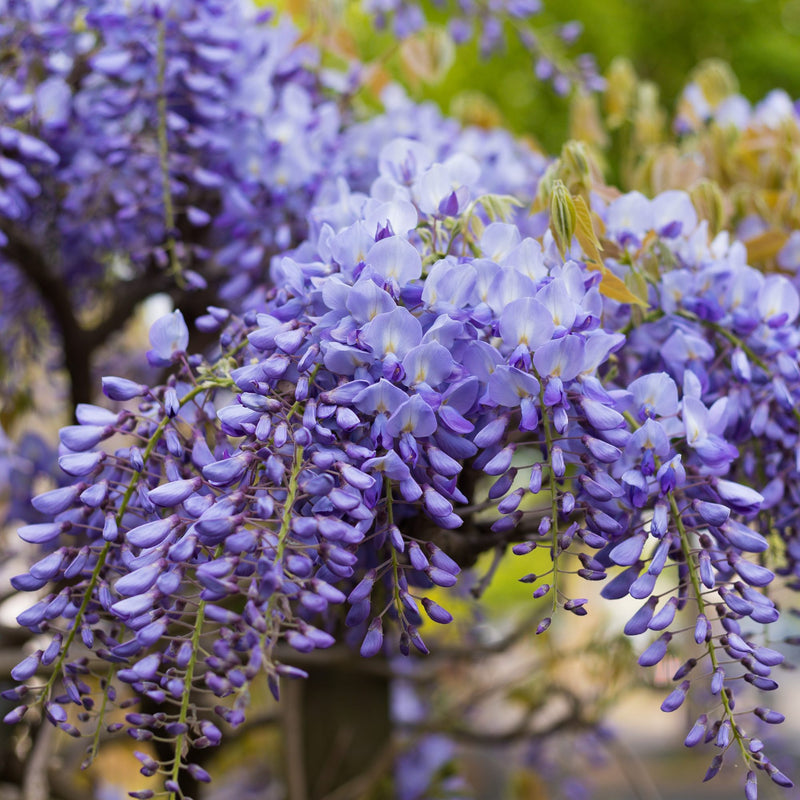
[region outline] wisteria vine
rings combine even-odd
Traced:
[[[179,310],[153,325],[151,359],[177,365],[167,384],[151,387],[117,376],[103,379],[105,396],[125,404],[119,412],[82,404],[77,424],[62,429],[60,465],[76,482],[35,497],[34,506],[53,521],[24,526],[19,535],[48,552],[13,584],[19,591],[48,591],[18,621],[51,640],[14,668],[20,705],[6,719],[18,722],[33,703],[67,733],[79,734],[66,709],[76,703],[85,722],[114,702],[146,697],[163,710],[126,715],[134,739],[173,738],[175,757],[163,764],[142,753],[144,775],[163,774],[165,791],[178,796],[180,770],[208,779],[190,752],[221,740],[214,713],[233,726],[243,721],[249,683],[263,670],[276,697],[282,677],[301,675],[290,656],[334,645],[343,614],[349,641],[366,657],[395,650],[428,652],[421,631],[423,616],[444,624],[452,617],[425,589],[455,585],[461,567],[486,548],[510,544],[519,557],[543,547],[553,561],[548,575],[525,575],[536,597],[550,596],[554,613],[587,614],[587,599],[569,596],[565,572],[604,583],[602,598],[634,597],[643,603],[624,628],[628,636],[657,633],[638,661],[652,667],[685,638],[698,648],[678,671],[662,710],[675,711],[690,693],[710,701],[685,743],[713,742],[718,749],[708,773],[714,775],[731,746],[747,768],[746,797],[755,797],[757,772],[791,786],[764,753],[759,724],[781,722],[783,715],[754,702],[746,685],[766,692],[778,687],[771,671],[784,659],[749,622],[769,627],[779,616],[767,589],[776,572],[794,573],[796,492],[798,293],[787,279],[748,268],[743,247],[721,234],[711,241],[687,194],[671,191],[650,201],[636,193],[593,205],[608,257],[601,272],[569,228],[584,200],[555,186],[550,230],[536,240],[508,221],[516,200],[474,192],[479,166],[466,156],[441,164],[421,142],[396,138],[382,149],[372,195],[351,194],[352,217],[342,223],[339,209],[315,209],[315,236],[272,262],[272,285],[261,308],[241,315],[215,306],[200,323],[219,332],[219,354],[212,360],[186,355],[188,333]],[[621,281],[644,277],[648,299],[637,301]],[[488,499],[474,496],[475,475],[491,477]],[[98,699],[88,674],[103,678]],[[456,555],[444,544],[464,536]]]
[[[795,532],[800,489],[800,297],[792,279],[751,268],[744,245],[700,218],[688,192],[670,190],[650,199],[593,185],[585,149],[573,143],[545,173],[545,161],[501,132],[466,130],[389,89],[385,114],[363,122],[345,121],[309,64],[314,57],[266,18],[252,18],[253,40],[233,37],[226,3],[177,4],[171,16],[149,6],[132,28],[114,3],[96,2],[79,25],[63,3],[7,28],[20,51],[0,98],[14,124],[1,128],[2,281],[21,286],[20,258],[31,236],[76,243],[59,274],[104,280],[110,252],[127,253],[127,268],[203,285],[218,280],[215,302],[194,322],[214,343],[202,353],[191,353],[189,328],[180,309],[153,324],[148,362],[169,374],[154,385],[121,375],[102,378],[107,405],[77,404],[76,423],[61,429],[58,462],[68,481],[33,498],[38,518],[18,533],[42,553],[11,585],[37,598],[17,619],[34,634],[32,649],[14,668],[7,723],[20,723],[33,707],[70,736],[90,736],[87,764],[95,757],[103,733],[124,730],[136,741],[171,743],[170,757],[137,751],[142,773],[161,782],[133,797],[183,797],[182,776],[211,780],[194,751],[220,744],[224,728],[244,723],[251,684],[262,674],[277,699],[284,679],[305,677],[292,658],[344,642],[365,657],[428,652],[424,625],[453,620],[431,590],[451,587],[485,550],[510,548],[535,599],[549,600],[540,636],[566,612],[582,617],[590,605],[571,576],[602,584],[601,599],[639,601],[623,633],[649,637],[637,660],[645,668],[689,651],[661,708],[673,713],[690,697],[704,709],[684,741],[716,747],[706,778],[714,777],[727,757],[744,767],[745,797],[755,800],[759,773],[786,788],[793,784],[766,755],[763,730],[784,718],[759,698],[778,687],[774,671],[786,658],[770,627],[780,618],[774,578],[796,589],[800,553]],[[47,179],[70,187],[54,229],[36,228]],[[56,74],[29,92],[30,69],[42,59]],[[525,565],[533,551],[545,552],[550,569],[535,575]],[[91,194],[86,176],[104,176],[106,195]],[[89,213],[96,201],[113,205],[111,217]],[[22,120],[38,124],[40,138],[22,131]],[[60,60],[45,54],[54,40],[61,44]],[[256,83],[263,109],[251,111]]]

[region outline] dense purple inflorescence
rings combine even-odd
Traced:
[[[14,4],[15,14],[2,14],[1,28],[14,48],[3,68],[4,80],[0,93],[4,121],[0,137],[0,301],[3,414],[13,418],[16,405],[37,404],[27,373],[30,360],[66,367],[74,405],[93,396],[92,368],[114,369],[142,379],[149,374],[131,349],[107,346],[145,299],[164,291],[180,304],[190,328],[209,302],[243,312],[262,305],[272,255],[306,238],[312,206],[347,206],[342,187],[366,191],[378,175],[377,144],[399,134],[426,142],[442,161],[464,152],[481,160],[481,189],[532,198],[547,161],[502,131],[460,127],[430,104],[414,105],[395,87],[385,91],[386,112],[361,123],[322,81],[316,50],[300,41],[292,23],[244,3],[192,2],[171,4],[167,16],[149,4],[96,3]],[[10,518],[36,522],[40,516],[28,503],[46,443],[30,436],[7,457],[14,492]]]
[[[220,267],[220,299],[196,323],[216,340],[210,356],[187,354],[190,332],[179,310],[154,323],[148,362],[173,372],[160,386],[108,375],[101,385],[116,410],[83,403],[60,435],[59,465],[71,482],[33,498],[37,519],[19,529],[21,539],[41,549],[38,560],[11,584],[38,599],[17,618],[40,642],[11,672],[19,685],[3,695],[20,703],[5,719],[17,723],[36,702],[53,724],[78,736],[77,722],[111,726],[104,709],[145,699],[157,712],[129,711],[125,723],[134,740],[173,740],[172,760],[141,758],[144,775],[164,774],[166,791],[174,794],[183,769],[206,781],[191,751],[220,743],[214,715],[235,727],[244,720],[249,684],[264,671],[276,697],[282,676],[301,676],[291,657],[345,641],[366,656],[428,650],[420,631],[424,618],[446,625],[453,617],[428,592],[453,585],[484,549],[510,546],[521,559],[541,547],[553,561],[547,574],[522,578],[556,613],[587,614],[587,599],[573,596],[572,574],[600,583],[604,600],[632,597],[641,605],[624,626],[627,636],[651,635],[638,660],[642,666],[658,665],[679,641],[693,653],[678,670],[661,709],[675,712],[689,696],[711,702],[686,737],[686,744],[715,743],[711,778],[732,746],[747,769],[746,797],[755,797],[758,770],[783,787],[791,783],[763,754],[758,728],[784,719],[752,698],[749,688],[770,692],[783,654],[761,642],[779,613],[766,589],[778,573],[797,584],[800,434],[799,296],[788,279],[749,268],[744,247],[723,233],[712,239],[685,192],[588,199],[607,236],[604,274],[573,238],[568,206],[553,204],[550,221],[526,213],[545,163],[504,134],[460,129],[429,106],[415,108],[389,91],[385,116],[345,125],[306,67],[311,54],[265,20],[241,40],[234,6],[211,2],[176,5],[167,16],[147,5],[132,26],[115,3],[91,3],[81,28],[56,5],[9,31],[19,39],[19,68],[0,96],[9,115],[36,121],[40,139],[3,127],[3,216],[13,241],[18,225],[43,220],[44,178],[69,187],[53,236],[76,245],[60,268],[98,278],[117,248],[133,271],[200,266]],[[30,52],[44,60],[55,36],[63,54],[35,93],[27,89]],[[639,307],[611,290],[613,276],[642,289]],[[181,234],[181,220],[208,233],[202,244]],[[3,260],[1,280],[19,282],[19,269]],[[90,215],[92,201],[112,205],[114,214]],[[89,193],[103,176],[105,194]]]
[[[672,712],[698,687],[712,696],[715,709],[689,733],[688,744],[711,737],[724,753],[733,743],[749,766],[785,781],[750,737],[743,708],[734,705],[744,683],[769,692],[781,653],[760,644],[748,623],[772,624],[779,614],[763,589],[775,576],[759,559],[771,538],[783,537],[784,573],[795,569],[793,517],[797,490],[798,294],[788,281],[749,269],[741,245],[709,236],[685,193],[668,193],[650,201],[632,194],[596,208],[621,255],[607,264],[621,275],[648,270],[650,310],[634,323],[631,307],[605,297],[599,273],[587,269],[577,249],[562,258],[550,232],[535,240],[503,220],[513,209],[510,199],[474,192],[480,165],[463,154],[440,164],[420,141],[395,139],[381,149],[371,195],[348,191],[346,203],[312,209],[312,239],[272,262],[272,288],[260,309],[242,315],[212,307],[202,325],[219,331],[219,356],[212,362],[183,354],[186,339],[179,311],[155,325],[151,338],[156,356],[182,365],[166,385],[152,388],[121,378],[104,378],[105,394],[139,404],[117,412],[81,405],[77,424],[61,430],[61,465],[76,483],[38,496],[33,505],[53,520],[20,529],[23,540],[45,546],[46,554],[13,584],[18,590],[41,591],[59,576],[64,584],[20,615],[20,623],[53,636],[53,644],[23,659],[13,674],[24,685],[43,665],[53,670],[46,685],[16,692],[24,704],[43,699],[55,724],[73,732],[59,707],[73,702],[92,708],[91,688],[80,676],[107,661],[115,675],[105,692],[122,682],[165,709],[158,715],[129,714],[133,737],[174,736],[179,746],[215,744],[207,721],[187,712],[190,690],[210,692],[221,700],[216,712],[233,725],[243,719],[247,684],[264,669],[276,695],[281,675],[295,675],[290,654],[333,645],[341,608],[351,642],[367,657],[392,649],[428,651],[419,631],[424,615],[445,624],[451,614],[425,596],[426,587],[454,585],[461,567],[487,546],[508,542],[520,556],[543,546],[554,564],[535,592],[576,615],[586,614],[586,599],[567,596],[566,573],[605,582],[603,598],[634,597],[643,603],[624,628],[629,636],[657,632],[638,660],[646,667],[662,661],[673,639],[688,638],[698,646],[661,708]],[[754,475],[755,452],[768,442],[774,453]],[[473,488],[478,475],[489,476],[488,501]],[[778,723],[779,715],[757,706],[752,718]],[[474,504],[496,510],[488,523],[477,521]],[[166,770],[174,781],[184,763],[178,755]],[[107,448],[103,443],[122,434],[128,443]],[[60,677],[67,694],[53,694]]]

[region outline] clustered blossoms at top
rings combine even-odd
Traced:
[[[397,87],[384,92],[385,112],[360,122],[337,92],[350,91],[354,76],[319,70],[320,57],[288,20],[244,2],[177,2],[162,16],[158,4],[94,0],[90,3],[14,3],[14,12],[0,3],[0,31],[10,46],[0,87],[0,301],[3,414],[13,417],[15,400],[37,402],[25,373],[33,354],[37,363],[44,351],[56,367],[64,365],[72,384],[72,404],[92,398],[92,366],[143,375],[139,354],[109,343],[144,299],[162,291],[179,300],[189,324],[212,298],[240,309],[258,304],[266,288],[270,256],[306,237],[310,207],[340,203],[340,185],[366,191],[377,174],[377,142],[399,133],[428,142],[442,161],[462,151],[480,159],[482,189],[532,198],[546,159],[503,132],[461,127],[430,104],[412,104]],[[39,514],[29,506],[30,486],[47,470],[49,445],[32,435],[19,442],[5,458],[12,489],[10,518],[37,521]]]
[[[562,256],[550,231],[534,239],[506,220],[513,210],[511,198],[475,192],[481,166],[464,154],[439,163],[425,144],[401,137],[382,147],[370,194],[347,192],[340,203],[312,209],[312,237],[272,263],[272,285],[261,306],[243,313],[213,306],[201,325],[219,331],[219,356],[212,362],[184,354],[187,338],[179,311],[155,323],[150,358],[180,365],[167,384],[151,388],[119,376],[104,378],[104,391],[111,400],[139,402],[117,412],[83,404],[76,425],[62,429],[60,465],[76,482],[36,497],[34,506],[53,520],[21,528],[22,539],[45,547],[47,554],[13,582],[18,590],[40,591],[58,577],[63,584],[20,615],[20,623],[51,637],[51,644],[26,657],[14,671],[20,705],[8,718],[21,719],[30,704],[41,700],[51,721],[76,734],[66,708],[76,702],[88,720],[99,703],[85,675],[108,661],[116,676],[103,682],[103,708],[126,686],[161,706],[159,714],[128,713],[133,738],[174,737],[175,760],[163,764],[142,753],[144,774],[165,773],[166,791],[176,793],[181,769],[207,777],[182,750],[216,743],[221,735],[213,719],[195,713],[190,690],[217,696],[216,714],[233,725],[243,721],[248,683],[264,669],[277,696],[281,675],[298,675],[290,654],[333,645],[340,613],[360,654],[427,649],[421,630],[423,614],[442,624],[452,618],[425,590],[455,584],[460,568],[436,531],[452,530],[475,542],[512,543],[519,556],[544,547],[553,559],[549,574],[523,578],[558,611],[586,614],[586,599],[567,595],[566,573],[605,582],[603,598],[639,598],[643,605],[625,626],[627,635],[657,634],[638,659],[645,667],[661,662],[674,640],[694,640],[694,655],[679,669],[663,710],[676,710],[691,691],[709,707],[687,736],[687,745],[710,740],[718,749],[708,775],[714,775],[731,746],[748,767],[746,797],[755,797],[757,771],[791,786],[763,752],[759,725],[782,721],[781,714],[756,703],[746,688],[775,689],[772,669],[784,659],[752,626],[774,623],[779,613],[764,590],[775,574],[757,558],[768,551],[767,535],[782,537],[780,572],[794,572],[798,434],[798,293],[787,279],[748,268],[743,247],[722,234],[711,240],[685,192],[592,201],[605,230],[606,268],[647,281],[647,313],[605,296],[603,278],[573,242]],[[477,475],[489,476],[488,501],[474,490]],[[474,518],[475,504],[496,509],[488,523]],[[119,434],[129,443],[108,449],[102,443]],[[34,678],[42,665],[51,672],[45,684]]]
[[[321,195],[336,200],[336,179],[341,176],[362,189],[375,177],[375,148],[369,137],[393,129],[430,142],[442,159],[464,148],[481,151],[487,179],[530,193],[545,163],[503,133],[465,131],[430,106],[417,107],[399,98],[390,100],[387,114],[357,125],[326,90],[317,70],[319,54],[298,42],[299,34],[287,19],[274,19],[271,10],[258,13],[246,3],[174,2],[166,15],[147,2],[122,6],[114,0],[96,0],[90,3],[16,4],[3,15],[0,28],[11,47],[0,95],[3,111],[0,171],[0,311],[10,335],[4,356],[13,363],[17,337],[36,329],[28,321],[42,304],[42,282],[65,287],[77,318],[102,301],[104,288],[117,282],[132,291],[169,290],[179,279],[198,288],[209,283],[233,303],[262,285],[270,256],[303,240],[310,204]],[[39,250],[44,274],[37,275],[28,255]],[[61,336],[67,336],[58,309],[48,309]],[[49,250],[35,245],[48,240]]]

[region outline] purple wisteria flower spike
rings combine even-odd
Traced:
[[[631,599],[624,628],[642,668],[678,663],[660,709],[697,708],[684,744],[712,749],[707,781],[727,763],[741,770],[746,799],[756,798],[759,776],[787,788],[793,783],[767,755],[766,732],[785,718],[768,700],[787,657],[775,582],[797,589],[800,572],[797,509],[800,498],[800,294],[791,279],[748,267],[745,248],[723,232],[712,237],[686,192],[611,196],[543,178],[544,217],[529,214],[546,162],[503,134],[463,128],[390,89],[384,114],[356,123],[320,91],[312,53],[278,20],[237,3],[136,4],[127,17],[116,3],[96,0],[77,21],[69,3],[31,7],[31,48],[41,55],[45,38],[63,44],[53,77],[28,99],[22,66],[0,91],[4,109],[37,117],[41,139],[0,125],[0,231],[0,275],[19,274],[20,222],[37,225],[40,170],[56,169],[64,214],[53,229],[74,246],[62,269],[96,278],[119,250],[130,254],[131,280],[166,281],[184,301],[208,290],[215,299],[199,316],[182,306],[152,323],[146,360],[161,379],[127,378],[124,364],[102,379],[103,404],[76,403],[74,423],[59,430],[60,482],[35,496],[18,536],[34,556],[10,585],[33,598],[16,620],[34,635],[11,673],[9,724],[40,715],[71,736],[87,738],[87,766],[106,735],[126,730],[150,786],[131,796],[185,798],[187,783],[211,780],[198,755],[245,721],[252,686],[263,679],[277,701],[288,679],[303,678],[317,651],[340,646],[392,669],[399,657],[435,650],[433,627],[453,621],[446,594],[483,553],[511,554],[539,616],[530,630],[534,644],[599,603]],[[108,171],[107,197],[88,194],[86,176]],[[94,79],[65,89],[74,65],[86,62]],[[87,215],[92,203],[112,198],[114,218]],[[161,132],[146,144],[126,133],[135,125]],[[382,4],[398,21],[413,6]],[[156,42],[162,68],[148,60],[148,41]],[[212,342],[197,353],[189,330]],[[509,14],[535,10],[524,3],[508,5]]]

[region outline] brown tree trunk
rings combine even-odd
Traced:
[[[281,702],[285,704],[284,723],[289,800],[389,800],[394,796],[391,788],[393,757],[390,712],[390,683],[388,675],[375,670],[363,671],[364,661],[355,654],[339,663],[311,666],[308,680],[283,682]]]

